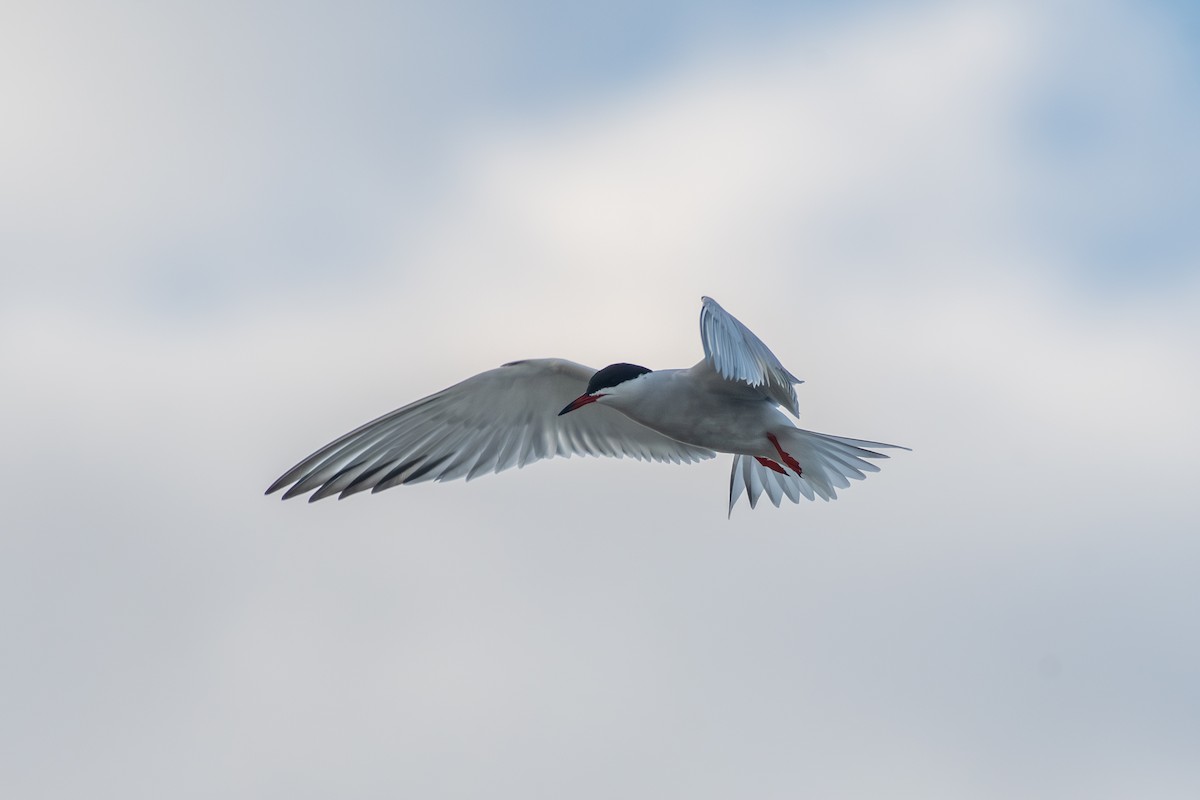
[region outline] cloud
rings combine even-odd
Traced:
[[[698,51],[644,84],[460,131],[415,227],[391,232],[379,211],[364,224],[373,246],[346,253],[346,271],[285,267],[306,226],[280,225],[261,241],[262,262],[223,263],[243,212],[270,197],[301,195],[279,218],[301,220],[307,189],[240,190],[292,172],[287,157],[255,167],[304,97],[255,113],[254,96],[287,83],[268,70],[223,116],[234,128],[203,122],[204,104],[176,119],[118,203],[82,191],[56,220],[44,210],[73,186],[71,163],[88,167],[85,189],[120,179],[121,166],[72,149],[25,217],[63,235],[62,272],[25,281],[0,314],[0,366],[6,386],[0,637],[7,645],[0,740],[17,794],[234,795],[351,793],[523,796],[882,794],[933,797],[1194,795],[1196,644],[1187,639],[1197,551],[1187,485],[1197,400],[1194,269],[1137,293],[1102,291],[1079,261],[1103,220],[1129,221],[1128,199],[1091,194],[1192,148],[1168,35],[1125,5],[1089,11],[1080,30],[1123,31],[1121,84],[1096,86],[1097,33],[1068,46],[1053,36],[1070,8],[1000,5],[893,10]],[[295,458],[380,412],[510,358],[558,354],[596,364],[631,358],[662,368],[699,359],[694,322],[700,293],[713,294],[756,330],[800,377],[804,426],[915,446],[834,503],[724,515],[726,462],[683,468],[591,460],[545,463],[470,483],[422,486],[344,502],[278,504],[259,492]],[[1139,136],[1118,136],[1064,167],[1028,129],[1048,87],[1085,95],[1106,120],[1139,97]],[[142,261],[111,282],[78,268],[89,248],[111,235],[104,264],[157,245],[157,237],[203,259]],[[187,286],[211,280],[218,299],[186,315],[151,286]],[[230,146],[233,185],[186,157],[210,135]],[[183,215],[158,208],[158,175],[200,179]],[[360,117],[323,128],[334,152],[355,147],[369,122]],[[1050,234],[1030,217],[1089,197],[1095,204]],[[97,141],[125,141],[127,113],[103,107]],[[1188,198],[1183,182],[1151,178],[1142,198]],[[121,93],[136,118],[169,94]],[[335,163],[368,166],[385,157],[375,145]],[[190,75],[189,56],[150,56]],[[594,511],[617,504],[627,512],[620,524]],[[331,96],[361,73],[329,76]],[[381,195],[351,190],[350,210]],[[108,84],[105,71],[70,79]]]

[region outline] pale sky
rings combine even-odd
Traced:
[[[1200,439],[1200,21],[1186,3],[618,3],[570,13],[553,4],[196,3],[183,5],[14,3],[0,11],[0,365],[5,410],[0,425],[0,795],[7,797],[836,798],[1192,798],[1200,796],[1200,528],[1190,472]],[[469,483],[423,484],[314,504],[261,496],[270,481],[321,444],[391,409],[507,360],[544,356],[678,368],[701,358],[697,317],[705,293],[750,325],[797,376],[803,427],[912,446],[833,502],[738,509],[726,520],[729,458],[686,467],[585,459],[546,462]]]

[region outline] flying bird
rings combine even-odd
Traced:
[[[745,493],[753,509],[764,493],[777,508],[782,499],[836,499],[836,491],[880,468],[871,461],[889,457],[877,451],[899,446],[813,432],[796,427],[783,411],[799,416],[795,385],[801,383],[753,332],[709,297],[703,297],[699,324],[705,358],[691,368],[655,370],[629,363],[616,363],[599,370],[559,358],[519,360],[479,374],[376,419],[326,445],[291,468],[267,489],[267,495],[289,486],[282,499],[310,493],[310,502],[334,495],[343,498],[370,489],[373,493],[403,484],[473,478],[557,456],[586,455],[684,463],[713,459],[718,452],[733,454],[728,513]]]

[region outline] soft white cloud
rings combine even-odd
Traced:
[[[376,253],[407,217],[418,222],[433,176],[422,169],[467,111],[447,98],[489,57],[487,38],[447,6],[356,3],[341,5],[218,2],[149,8],[140,3],[29,3],[5,11],[0,33],[0,165],[0,240],[7,291],[1,309],[28,295],[64,302],[132,307],[148,302],[173,311],[239,304],[269,287],[326,270],[345,270]]]
[[[1122,196],[1050,246],[1024,210],[1043,195],[1074,201],[1145,162],[1141,146],[1106,145],[1093,185],[1047,170],[1021,119],[1031,96],[1052,79],[1073,91],[1090,86],[1104,50],[1087,36],[1064,59],[1055,36],[1071,7],[983,5],[888,12],[703,53],[642,87],[558,112],[475,128],[444,173],[456,176],[392,246],[348,254],[344,276],[305,269],[275,295],[260,291],[281,265],[235,270],[231,304],[179,320],[65,270],[85,290],[43,283],[0,308],[0,369],[5,376],[0,638],[4,643],[0,752],[11,794],[147,796],[776,796],[1051,797],[1194,796],[1198,649],[1189,637],[1198,551],[1187,485],[1200,389],[1194,269],[1161,293],[1092,292],[1071,255],[1092,219],[1127,219]],[[542,355],[675,367],[700,358],[694,321],[700,292],[713,294],[751,325],[800,376],[803,425],[915,446],[834,503],[724,515],[727,463],[680,468],[584,460],[543,464],[470,483],[426,486],[314,505],[261,498],[261,489],[293,460],[369,417],[506,359]],[[1082,15],[1105,32],[1137,20],[1137,36],[1121,40],[1125,82],[1093,98],[1110,115],[1136,97],[1164,159],[1191,152],[1167,53],[1179,45],[1125,6]],[[64,210],[64,233],[93,212],[120,254],[147,246],[141,223],[230,235],[223,182],[201,183],[188,226],[156,211],[155,169],[145,170],[117,206],[83,192]],[[288,123],[224,106],[231,149],[249,153]],[[182,175],[204,173],[172,145],[160,163]],[[75,152],[78,165],[110,175],[118,168]],[[355,137],[333,125],[330,144],[352,149]]]

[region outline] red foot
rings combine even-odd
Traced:
[[[796,459],[782,449],[777,438],[774,434],[768,433],[767,437],[771,442],[786,465],[795,471],[797,475],[802,476],[803,472],[801,466]]]
[[[763,457],[755,457],[758,462],[763,466],[781,474],[786,474],[786,470],[776,462],[769,458]]]

